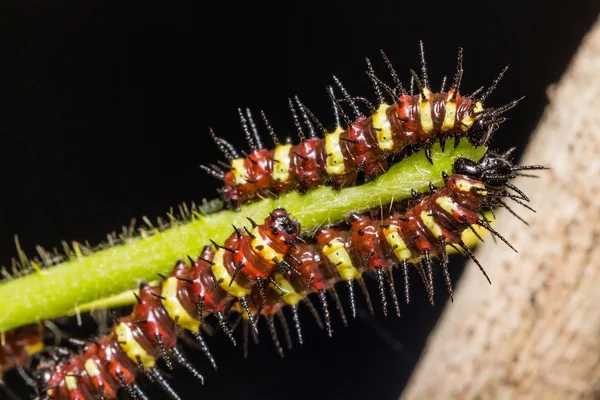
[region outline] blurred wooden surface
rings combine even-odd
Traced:
[[[531,204],[537,211],[536,215],[515,204],[514,208],[531,224],[527,227],[503,209],[496,227],[520,252],[515,254],[503,244],[487,240],[476,253],[493,281],[492,287],[488,285],[475,264],[470,263],[457,289],[454,303],[449,303],[402,398],[406,400],[419,399],[573,399],[600,397],[600,48],[600,19],[584,40],[561,81],[548,91],[551,101],[520,164],[544,164],[553,169],[538,173],[539,179],[519,178],[514,183],[531,197]],[[502,128],[496,133],[502,135]]]

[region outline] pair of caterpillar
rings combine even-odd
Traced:
[[[353,281],[362,282],[362,274],[367,271],[374,272],[380,284],[382,304],[386,309],[384,286],[385,278],[394,266],[401,265],[405,271],[410,263],[421,271],[429,296],[433,300],[432,257],[440,257],[450,293],[451,288],[447,264],[446,245],[457,245],[475,261],[473,254],[461,239],[461,232],[475,224],[481,225],[503,240],[479,215],[483,209],[503,204],[503,198],[511,198],[518,202],[527,202],[527,197],[509,182],[520,170],[544,168],[540,166],[514,166],[502,155],[489,154],[477,163],[464,159],[455,160],[453,176],[444,176],[445,186],[417,199],[403,212],[392,211],[377,220],[368,215],[352,214],[349,218],[350,230],[345,230],[337,226],[321,228],[311,237],[301,235],[300,226],[286,210],[276,209],[260,224],[252,223],[252,229],[237,230],[221,245],[214,243],[204,248],[201,255],[189,265],[178,261],[170,275],[158,286],[141,285],[137,303],[129,316],[117,320],[111,334],[86,344],[79,354],[64,353],[46,360],[35,373],[42,399],[114,399],[122,387],[133,398],[144,399],[148,398],[136,382],[136,375],[142,373],[158,384],[174,399],[179,398],[156,366],[161,357],[169,369],[174,359],[198,378],[203,377],[186,359],[177,346],[178,336],[185,330],[195,335],[214,366],[214,361],[200,333],[202,324],[209,315],[215,315],[227,335],[235,340],[226,318],[230,310],[240,311],[256,331],[259,314],[265,316],[277,345],[273,319],[286,304],[290,306],[299,340],[302,341],[300,322],[295,311],[300,302],[312,293],[317,293],[322,306],[328,333],[332,333],[326,297],[327,291],[337,298],[333,285],[344,280],[349,288],[351,308],[355,315]],[[389,286],[395,309],[399,312],[393,281],[388,279]],[[404,288],[408,294],[408,280]]]
[[[463,74],[462,49],[459,49],[457,70],[451,88],[446,92],[443,84],[440,92],[433,92],[430,88],[423,47],[421,42],[421,78],[411,71],[419,93],[414,94],[404,88],[386,55],[382,52],[383,58],[390,71],[395,86],[392,90],[376,76],[368,59],[368,73],[377,96],[378,106],[371,105],[365,98],[352,98],[335,75],[334,80],[344,97],[337,99],[331,86],[328,91],[334,103],[336,126],[332,132],[327,131],[308,109],[296,96],[296,106],[290,98],[289,103],[300,140],[299,144],[280,143],[264,112],[260,113],[275,145],[274,149],[266,149],[263,145],[251,113],[238,110],[242,126],[251,150],[242,157],[232,145],[209,129],[212,137],[227,159],[229,164],[201,166],[211,175],[223,181],[222,196],[229,207],[238,210],[241,204],[266,196],[277,195],[294,190],[302,192],[324,185],[340,188],[355,185],[361,172],[367,181],[388,171],[388,158],[399,154],[409,148],[423,148],[431,162],[430,147],[436,141],[444,142],[454,137],[456,144],[460,138],[466,137],[475,145],[484,145],[504,118],[502,114],[517,105],[518,99],[498,108],[484,108],[483,102],[493,91],[506,70],[505,68],[487,91],[481,89],[469,96],[460,95],[460,88]],[[352,123],[340,106],[342,101],[348,103],[355,117]],[[365,115],[358,107],[358,100],[368,103],[370,115]],[[308,138],[302,130],[299,114],[308,128]],[[314,124],[323,132],[323,137],[317,137]],[[391,105],[385,100],[384,91],[392,98]],[[343,128],[339,116],[341,112],[347,127]]]

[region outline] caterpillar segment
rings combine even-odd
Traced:
[[[297,97],[289,102],[300,140],[298,144],[280,143],[264,112],[260,111],[265,125],[274,143],[274,149],[267,149],[263,144],[249,108],[245,113],[239,110],[240,120],[251,151],[241,154],[230,143],[210,132],[217,145],[227,159],[227,164],[202,166],[209,174],[223,181],[224,185],[220,190],[225,203],[236,211],[246,202],[295,190],[302,193],[322,185],[332,186],[336,189],[356,185],[361,176],[368,182],[388,170],[393,156],[405,153],[407,149],[424,149],[431,163],[430,147],[437,141],[444,143],[454,137],[456,145],[461,137],[467,137],[475,146],[487,143],[493,132],[504,119],[503,114],[518,104],[519,99],[497,108],[486,108],[482,103],[496,87],[506,69],[481,96],[461,94],[460,89],[463,73],[461,48],[459,52],[457,69],[451,89],[435,92],[430,88],[422,45],[422,77],[411,71],[418,90],[417,94],[405,90],[387,57],[382,53],[385,62],[390,70],[395,86],[392,90],[376,76],[369,59],[367,75],[371,78],[377,97],[377,107],[362,97],[352,97],[334,75],[334,81],[343,95],[339,99],[331,87],[327,91],[333,101],[336,123],[334,130],[327,130]],[[346,115],[342,103],[349,104],[354,120]],[[360,110],[359,101],[366,104],[369,110],[368,116]],[[322,133],[322,137],[316,137],[314,124]],[[308,138],[302,127],[302,122],[308,129]],[[392,162],[397,162],[402,157],[395,157]]]
[[[236,227],[235,234],[229,237],[223,246],[214,244],[218,249],[212,270],[221,288],[231,295],[239,299],[253,328],[257,331],[256,322],[252,316],[248,300],[253,288],[257,287],[260,298],[260,308],[266,308],[266,282],[271,281],[274,269],[286,270],[287,265],[284,261],[285,256],[295,241],[300,229],[298,223],[290,218],[285,210],[277,209],[271,213],[264,225],[258,226],[252,220],[253,230],[244,235]]]
[[[293,302],[297,302],[299,297],[304,297],[311,293],[316,292],[320,304],[322,309],[326,329],[329,336],[331,337],[333,332],[328,303],[328,295],[333,299],[338,313],[344,325],[348,326],[347,319],[340,299],[335,287],[335,284],[341,280],[341,276],[336,268],[327,262],[321,251],[319,249],[319,245],[313,241],[308,243],[299,243],[290,253],[291,263],[297,269],[298,274],[291,276],[289,281],[281,287],[291,286],[297,296],[292,297]],[[285,295],[282,300],[288,302]],[[317,319],[317,324],[321,325],[321,321]]]

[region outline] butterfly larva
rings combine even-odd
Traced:
[[[241,204],[263,197],[277,195],[296,190],[304,192],[324,184],[339,188],[357,185],[360,172],[369,181],[388,170],[391,158],[410,148],[423,148],[431,162],[430,146],[437,141],[443,144],[450,139],[468,138],[475,145],[485,144],[499,124],[505,120],[502,114],[517,105],[518,99],[498,108],[484,108],[483,102],[495,88],[506,69],[500,75],[486,91],[479,91],[467,96],[461,94],[460,89],[463,73],[461,48],[458,57],[458,67],[451,87],[447,92],[443,86],[438,93],[431,89],[421,42],[422,73],[420,78],[412,71],[413,80],[418,88],[418,95],[404,88],[387,57],[381,53],[391,72],[395,88],[391,89],[376,76],[367,58],[368,73],[377,95],[378,107],[363,98],[351,97],[338,79],[333,77],[343,96],[339,100],[331,87],[328,92],[334,103],[336,127],[329,132],[297,97],[289,102],[300,140],[298,144],[280,143],[264,112],[260,112],[275,146],[272,150],[264,146],[251,113],[239,111],[240,120],[249,145],[249,153],[240,153],[226,140],[210,130],[212,137],[227,159],[228,164],[201,166],[211,174],[225,183],[220,190],[223,198],[231,208],[238,210]],[[353,120],[345,114],[340,102],[349,103]],[[360,110],[359,101],[365,102],[369,107],[368,115]],[[299,115],[308,129],[308,135],[302,130]],[[317,137],[315,126],[322,132],[322,137]],[[385,99],[384,92],[390,96],[391,103]]]

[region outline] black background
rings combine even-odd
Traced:
[[[563,2],[554,0],[529,2],[493,1],[480,2],[330,1],[269,5],[196,2],[154,5],[146,2],[24,2],[4,9],[1,38],[0,95],[2,102],[0,142],[2,150],[0,232],[0,264],[8,264],[14,254],[13,235],[18,234],[25,251],[32,255],[36,244],[56,247],[62,239],[96,242],[134,217],[164,215],[168,208],[181,202],[214,197],[218,182],[204,175],[197,165],[221,158],[208,136],[208,127],[237,144],[243,135],[237,117],[237,106],[264,109],[281,138],[294,130],[286,97],[296,94],[331,128],[333,120],[324,87],[331,83],[331,74],[336,74],[353,94],[373,97],[363,58],[370,57],[381,77],[386,73],[378,54],[384,48],[405,82],[409,79],[408,68],[418,69],[418,39],[424,39],[431,81],[437,86],[443,75],[453,76],[457,46],[465,49],[464,93],[490,83],[505,64],[512,63],[508,74],[487,104],[500,105],[523,95],[528,95],[496,135],[494,145],[503,148],[515,145],[522,151],[547,102],[546,87],[557,82],[584,35],[598,15],[600,4],[596,1]],[[403,318],[364,317],[352,322],[348,331],[337,322],[333,340],[317,330],[309,316],[305,316],[305,345],[280,360],[265,336],[260,347],[251,346],[249,360],[243,360],[240,349],[232,349],[221,335],[209,340],[221,369],[212,373],[202,358],[191,352],[198,368],[208,374],[203,388],[184,371],[175,371],[175,384],[183,398],[230,399],[242,396],[291,399],[358,398],[395,399],[402,390],[443,305],[443,284],[438,285],[438,303],[432,310],[420,290],[414,290],[414,304],[403,306]],[[155,386],[145,386],[153,398],[162,398]]]

